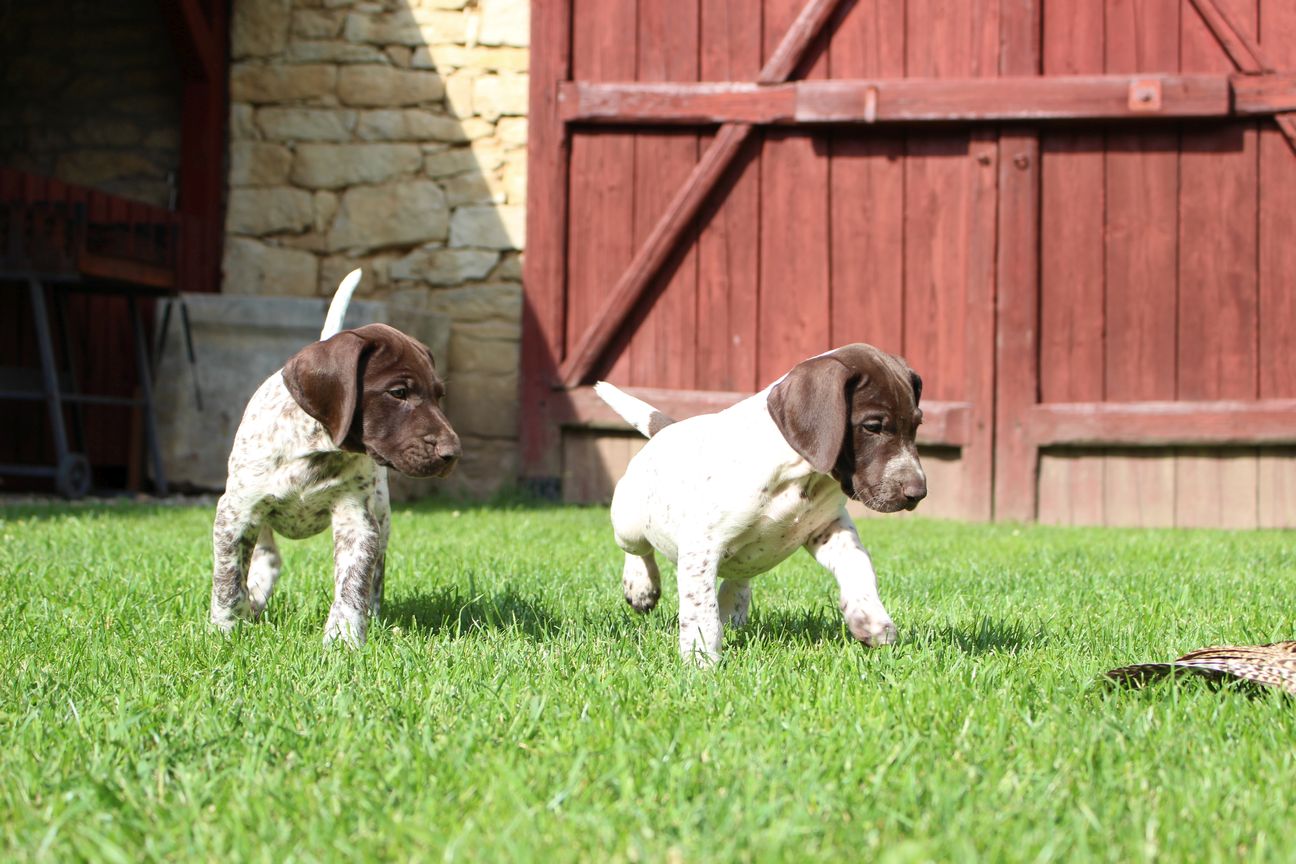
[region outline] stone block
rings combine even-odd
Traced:
[[[263,235],[281,232],[301,232],[312,226],[314,217],[311,195],[308,191],[287,187],[271,187],[273,188],[231,189],[228,196],[226,226],[228,232],[236,234]]]
[[[358,184],[379,184],[419,170],[423,160],[420,148],[414,144],[301,144],[296,149],[291,175],[293,184],[314,189],[337,189]]]
[[[464,69],[455,72],[445,77],[445,97],[450,113],[459,118],[467,118],[474,115],[473,96],[474,82],[481,75],[475,70]]]
[[[517,205],[502,205],[498,206],[465,206],[455,209],[450,226],[450,246],[455,247],[479,247],[493,249],[522,249],[525,241],[525,208]]]
[[[257,122],[265,138],[280,141],[343,141],[350,140],[357,121],[356,112],[347,110],[308,108],[273,108],[264,108],[257,112]]]
[[[429,312],[451,316],[458,326],[462,323],[472,323],[493,321],[520,322],[522,309],[522,289],[518,283],[488,283],[433,291],[427,297],[426,308]]]
[[[457,432],[462,435],[507,438],[516,438],[518,433],[518,383],[515,375],[505,376],[481,375],[462,372],[451,366],[445,374],[449,380],[446,413]]]
[[[506,166],[504,172],[504,184],[506,199],[509,204],[522,204],[526,201],[527,173],[525,159],[515,161],[511,161]]]
[[[317,98],[333,94],[337,85],[337,68],[331,65],[317,64],[287,65],[263,65],[242,63],[234,65],[230,74],[230,98],[234,101],[264,104]]]
[[[242,0],[233,4],[232,17],[230,25],[230,54],[235,60],[247,57],[268,57],[282,53],[287,42],[292,18],[292,0]]]
[[[225,244],[222,289],[229,294],[314,296],[317,280],[318,258],[309,252],[272,246],[244,237],[228,237]]]
[[[447,149],[430,152],[425,151],[425,157],[423,169],[425,173],[434,178],[441,178],[450,177],[467,172],[478,172],[480,168],[476,157],[471,148],[465,147]]]
[[[321,234],[325,234],[330,226],[339,206],[338,196],[332,192],[326,191],[317,191],[314,195],[313,200],[315,215],[314,230]]]
[[[479,500],[488,499],[502,490],[513,486],[518,476],[519,448],[515,440],[477,437],[461,435],[463,456],[452,474],[443,480],[438,488],[445,495]]]
[[[524,117],[502,117],[497,124],[497,135],[502,144],[509,148],[525,147],[528,135],[528,120]]]
[[[230,103],[229,126],[231,139],[235,141],[242,140],[252,140],[260,137],[255,121],[255,109],[252,105],[244,103]]]
[[[483,278],[494,268],[499,256],[495,251],[474,249],[423,248],[393,262],[391,269],[391,278],[399,280],[420,280],[436,285],[457,285],[464,282]]]
[[[295,36],[310,40],[331,40],[340,35],[346,13],[334,10],[298,9],[292,15],[292,31]],[[245,1],[238,5],[251,5]]]
[[[469,374],[507,377],[514,381],[518,369],[520,344],[518,339],[483,338],[478,334],[465,332],[456,326],[451,332],[449,347],[449,366],[456,379]]]
[[[529,94],[529,75],[514,73],[501,73],[481,76],[475,80],[472,95],[473,112],[487,120],[494,120],[504,115],[523,116],[527,114]]]
[[[229,185],[234,186],[273,186],[285,184],[293,159],[292,153],[288,148],[275,144],[260,142],[234,141],[230,146]]]
[[[387,108],[397,106],[440,101],[445,94],[445,87],[438,73],[429,71],[396,69],[378,66],[346,66],[340,70],[337,91],[343,104],[359,106]]]
[[[291,63],[331,63],[338,64],[381,63],[385,62],[385,55],[380,49],[370,45],[328,40],[294,40],[288,47],[286,58]]]
[[[334,250],[367,250],[419,244],[445,239],[448,231],[448,212],[444,194],[434,182],[424,180],[369,187],[353,187],[343,194],[340,208],[328,236],[329,247]]]
[[[481,24],[477,40],[481,45],[503,45],[519,47],[529,46],[530,26],[530,0],[481,0],[480,6]]]
[[[441,184],[446,193],[448,203],[452,208],[467,204],[504,204],[506,194],[502,179],[495,176],[477,173],[467,173],[446,180]]]

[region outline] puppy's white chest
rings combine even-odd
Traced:
[[[751,576],[771,569],[805,544],[811,535],[835,518],[840,504],[840,492],[835,481],[828,477],[815,477],[789,482],[771,492],[761,502],[748,526],[729,541],[722,555],[720,576]]]

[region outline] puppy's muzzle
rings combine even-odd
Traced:
[[[903,497],[903,508],[911,512],[927,494],[927,487],[925,479],[922,475],[916,475],[903,483],[900,490]]]

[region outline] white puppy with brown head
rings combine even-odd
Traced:
[[[852,635],[869,646],[893,643],[897,630],[879,598],[873,565],[845,508],[848,496],[881,513],[914,508],[926,494],[926,482],[914,438],[920,421],[921,380],[902,359],[857,342],[804,361],[768,388],[722,411],[677,422],[604,381],[595,386],[600,397],[651,440],[631,461],[613,496],[611,515],[616,541],[626,553],[622,583],[627,602],[640,613],[654,609],[661,593],[655,551],[678,564],[680,654],[701,666],[719,660],[723,622],[739,626],[747,620],[752,580],[803,547],[838,579],[840,605]]]

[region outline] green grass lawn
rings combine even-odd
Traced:
[[[390,859],[481,861],[967,861],[1296,860],[1296,700],[1182,680],[1139,691],[1110,691],[1095,682],[1102,670],[1211,644],[1296,638],[1296,539],[1292,534],[1050,529],[892,519],[863,522],[862,533],[880,570],[882,596],[901,631],[899,644],[872,652],[851,641],[839,621],[834,580],[802,554],[757,580],[751,625],[727,636],[724,663],[711,673],[684,667],[676,654],[674,573],[667,568],[661,608],[637,618],[619,596],[619,558],[603,508],[421,508],[396,512],[384,619],[359,653],[320,647],[331,588],[328,537],[283,544],[286,572],[264,622],[223,639],[207,630],[210,510],[112,507],[0,509],[0,858],[7,860],[262,860],[267,862]]]

